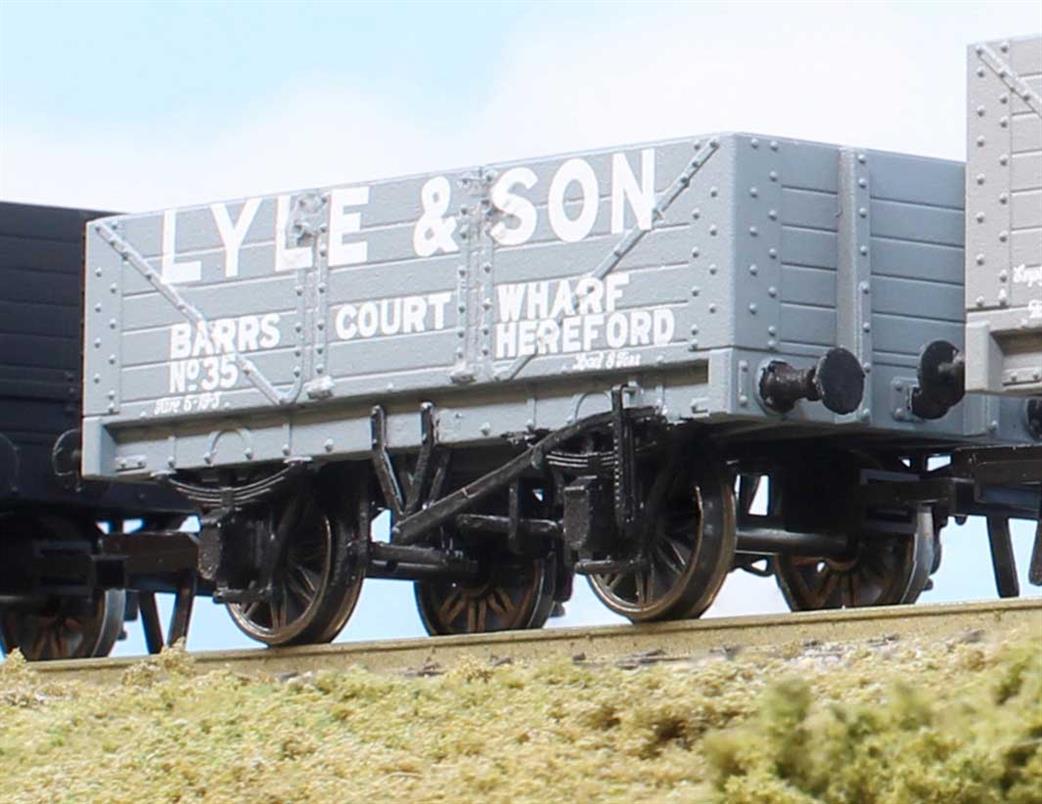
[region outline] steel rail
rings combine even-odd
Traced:
[[[1018,629],[1038,634],[1042,645],[1042,598],[951,604],[916,605],[719,618],[648,624],[546,629],[460,636],[416,638],[270,649],[193,652],[187,665],[195,674],[216,671],[278,675],[361,667],[374,672],[433,672],[451,666],[464,657],[492,661],[524,661],[557,657],[587,662],[618,661],[640,663],[690,659],[717,654],[761,653],[809,642],[853,642],[875,639],[925,638],[940,641]],[[77,680],[107,684],[120,683],[126,670],[151,659],[144,657],[43,662],[31,666],[48,680]]]

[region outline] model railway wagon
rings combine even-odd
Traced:
[[[129,584],[149,582],[161,590],[176,582],[176,570],[191,570],[194,551],[182,542],[180,564],[170,550],[153,551],[141,540],[132,558],[120,543],[122,523],[133,518],[166,527],[183,518],[189,507],[171,491],[150,486],[83,480],[79,472],[80,452],[83,235],[86,223],[102,214],[80,210],[0,203],[0,649],[19,649],[30,659],[87,657],[107,654],[121,633],[126,611],[136,612],[138,595],[126,591]],[[154,615],[154,603],[145,591],[144,610]]]
[[[971,45],[968,57],[968,96],[966,282],[968,389],[996,393],[1042,395],[1042,93],[1042,36]]]
[[[97,220],[87,230],[83,469],[92,478],[165,481],[203,509],[198,571],[246,634],[271,645],[332,639],[349,617],[365,576],[412,580],[421,617],[432,634],[540,627],[582,574],[607,607],[635,621],[699,616],[733,568],[774,574],[793,609],[912,602],[940,561],[939,534],[948,517],[982,512],[998,523],[1039,514],[1038,490],[1015,482],[986,487],[928,460],[973,444],[1038,444],[1042,417],[1034,401],[963,394],[963,166],[958,163],[754,135],[720,135]],[[392,514],[389,541],[371,539],[371,521],[382,510]],[[766,480],[766,505],[753,505]]]
[[[973,44],[968,51],[966,217],[966,295],[967,325],[966,354],[954,357],[953,368],[964,362],[967,389],[1007,395],[1036,395],[1028,404],[1028,416],[1036,422],[1040,416],[1042,385],[1042,94],[1042,36]],[[1010,484],[1042,488],[1042,446],[966,448],[956,454],[954,473],[973,481],[978,490]],[[1003,520],[988,519],[997,586],[1002,596],[1014,596],[1020,591],[1007,526]],[[1028,576],[1031,583],[1042,584],[1042,506]]]

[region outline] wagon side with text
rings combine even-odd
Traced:
[[[745,134],[726,134],[99,220],[88,227],[83,471],[95,477],[162,480],[203,509],[199,570],[245,632],[268,644],[329,640],[345,625],[365,576],[411,579],[423,621],[433,634],[540,626],[570,593],[574,574],[585,575],[607,607],[634,620],[698,616],[733,568],[775,574],[790,605],[797,609],[912,602],[940,560],[939,530],[951,515],[1037,516],[1037,497],[1019,487],[981,501],[966,483],[926,463],[963,445],[1037,443],[1041,430],[1021,400],[968,395],[945,368],[963,347],[963,168],[958,163]],[[389,540],[373,540],[371,521],[384,510],[392,515]]]

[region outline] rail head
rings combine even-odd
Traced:
[[[479,659],[525,661],[552,658],[581,659],[587,662],[653,654],[663,659],[691,657],[719,652],[774,649],[806,641],[850,642],[882,638],[927,637],[939,640],[956,638],[969,632],[1034,628],[1042,635],[1042,597],[1007,600],[838,610],[716,618],[631,625],[558,628],[460,636],[428,637],[281,648],[190,652],[183,667],[196,674],[225,670],[274,676],[358,667],[377,672],[413,672],[454,663],[465,656]],[[119,683],[127,670],[153,660],[153,656],[46,662],[31,666],[48,679],[76,680],[101,683]]]

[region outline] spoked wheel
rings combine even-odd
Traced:
[[[778,556],[775,560],[775,569],[778,585],[790,608],[795,611],[904,604],[914,602],[926,587],[933,562],[934,535],[931,527],[924,532],[920,529],[914,535],[895,537],[868,537],[860,541],[855,555],[847,560],[823,559],[811,557]]]
[[[647,521],[646,544],[634,557],[632,569],[588,577],[595,594],[609,609],[635,622],[699,617],[714,599],[732,565],[736,543],[735,504],[733,487],[729,475],[721,466],[706,465],[690,472],[678,471],[675,466],[667,465],[661,469],[650,490],[644,516]]]
[[[0,610],[0,648],[7,652],[17,649],[29,660],[76,659],[108,655],[122,632],[126,599],[125,591],[120,588],[96,592],[90,597],[55,596],[43,601],[38,608]],[[76,553],[89,554],[95,549],[99,532],[92,520],[57,514],[38,516],[15,515],[4,522],[5,534],[15,538],[33,539],[45,544],[53,544]]]
[[[543,626],[553,610],[555,600],[556,568],[553,559],[529,559],[514,563],[504,563],[492,565],[488,577],[480,581],[462,582],[446,580],[417,581],[414,588],[419,614],[426,630],[433,635],[448,635],[524,629],[537,629]]]
[[[850,557],[839,559],[808,556],[780,555],[774,558],[775,577],[778,585],[791,610],[797,611],[892,605],[913,603],[928,586],[930,576],[939,562],[939,539],[933,513],[929,506],[921,506],[917,509],[914,533],[896,535],[852,534],[853,552]],[[850,498],[839,491],[836,497],[842,504]]]
[[[353,532],[331,521],[310,491],[302,491],[276,503],[266,521],[269,537],[281,541],[283,548],[275,560],[270,589],[260,600],[230,603],[227,607],[235,624],[250,637],[270,646],[327,642],[336,636],[354,607],[360,592],[362,575],[354,573],[347,548]]]
[[[123,589],[112,589],[97,593],[93,598],[78,599],[64,598],[53,600],[39,612],[8,611],[0,615],[0,641],[6,653],[18,649],[27,660],[34,661],[99,657],[108,655],[122,631],[126,598]]]

